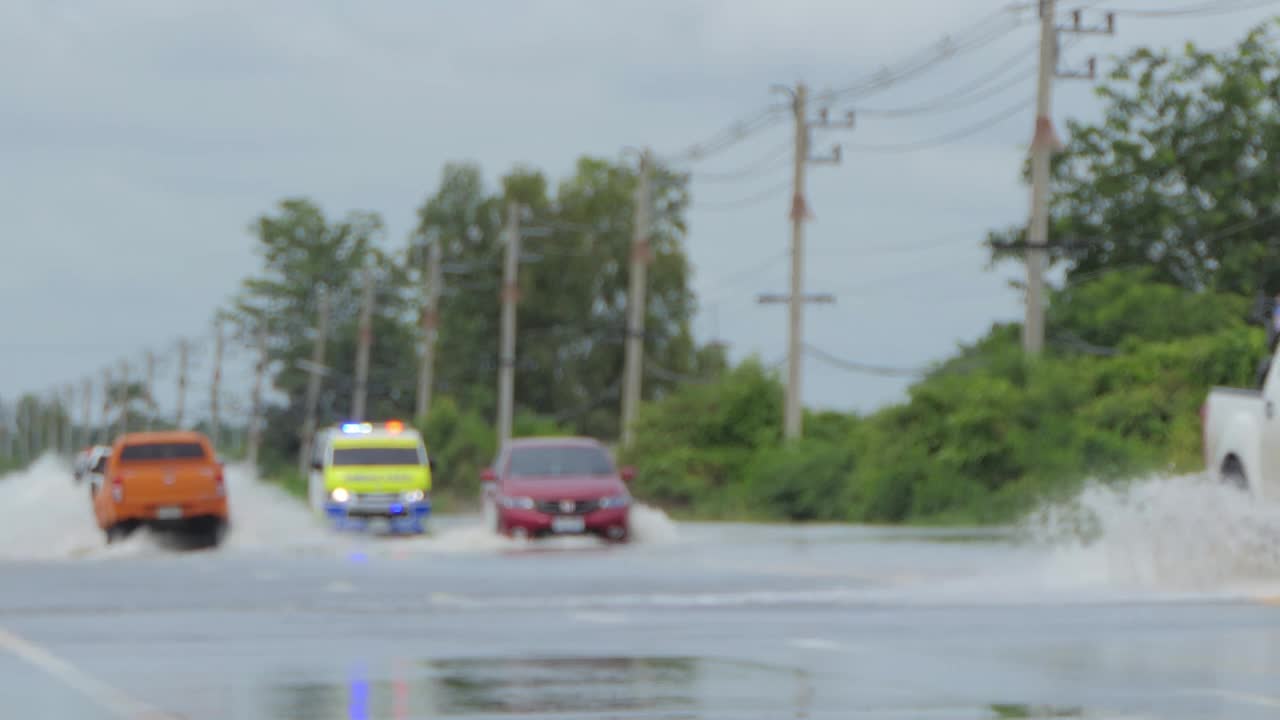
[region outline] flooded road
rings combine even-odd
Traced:
[[[1114,496],[1089,499],[1097,523],[1088,542],[1061,539],[1062,516],[1042,519],[1039,538],[1025,533],[673,523],[655,510],[638,509],[639,543],[617,549],[575,539],[530,546],[489,537],[471,518],[438,518],[432,538],[406,539],[337,538],[314,526],[294,502],[239,480],[240,522],[227,546],[214,552],[173,553],[144,535],[106,550],[94,534],[44,526],[12,514],[20,491],[43,502],[66,489],[34,491],[16,478],[0,494],[7,502],[0,560],[0,718],[297,718],[301,719],[556,718],[1275,718],[1280,711],[1280,595],[1270,515],[1184,480],[1162,481],[1130,507]]]

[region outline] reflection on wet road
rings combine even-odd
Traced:
[[[443,519],[430,539],[332,538],[283,505],[273,509],[280,524],[249,526],[217,552],[174,553],[143,539],[107,551],[37,538],[25,559],[8,552],[0,565],[0,717],[24,718],[464,719],[623,718],[771,719],[776,718],[1272,718],[1280,711],[1280,608],[1270,566],[1255,557],[1244,574],[1164,572],[1187,528],[1163,541],[1145,530],[1147,548],[1121,527],[1099,544],[1030,544],[1010,534],[825,527],[794,528],[741,525],[672,525],[654,512],[641,543],[615,549],[572,540],[531,547],[490,538],[467,519]],[[1234,553],[1251,544],[1221,542]],[[62,554],[37,552],[54,544]]]

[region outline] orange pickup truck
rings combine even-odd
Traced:
[[[115,440],[102,481],[94,498],[94,509],[98,524],[105,531],[108,543],[124,538],[141,526],[164,530],[174,530],[199,537],[205,544],[217,545],[224,535],[228,524],[228,508],[223,466],[216,458],[208,438],[197,432],[149,432],[124,434]]]

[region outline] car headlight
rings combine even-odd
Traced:
[[[351,498],[351,494],[347,489],[339,487],[331,491],[330,496],[331,500],[338,503],[347,503]]]
[[[535,506],[535,502],[532,498],[526,497],[504,497],[499,498],[500,503],[504,508],[513,509],[533,509]]]
[[[602,509],[607,509],[625,507],[631,503],[631,499],[629,495],[623,494],[604,498],[599,501],[599,507]]]
[[[416,503],[424,500],[426,496],[424,490],[413,490],[402,493],[402,500],[407,503]]]

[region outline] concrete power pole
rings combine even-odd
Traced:
[[[1039,355],[1043,349],[1045,337],[1044,277],[1049,229],[1049,203],[1051,156],[1058,144],[1051,117],[1053,81],[1055,77],[1093,79],[1096,75],[1096,59],[1090,57],[1087,73],[1066,73],[1059,70],[1059,33],[1064,32],[1076,34],[1113,34],[1115,27],[1114,13],[1107,13],[1105,26],[1089,28],[1082,25],[1082,10],[1073,11],[1073,24],[1060,28],[1056,23],[1056,0],[1039,0],[1040,34],[1035,129],[1031,149],[1031,209],[1028,227],[1026,256],[1027,290],[1023,336],[1024,353],[1032,356]]]
[[[312,441],[316,431],[317,420],[316,418],[321,378],[325,360],[326,341],[328,329],[328,295],[325,287],[320,287],[317,296],[317,324],[311,359],[307,368],[308,376],[305,399],[305,416],[302,431],[299,467],[301,473],[306,476],[309,466]]]
[[[106,445],[112,444],[114,439],[112,432],[113,424],[111,415],[113,392],[113,380],[110,368],[106,368],[102,371],[103,391],[102,418],[101,426],[103,434],[102,443]]]
[[[117,430],[117,434],[123,434],[128,432],[128,413],[130,405],[129,389],[130,377],[130,366],[127,359],[120,362],[120,370],[121,376],[118,384],[119,390],[118,396],[119,410]]]
[[[1057,62],[1057,34],[1055,22],[1056,0],[1040,0],[1040,44],[1035,129],[1031,150],[1031,170],[1032,178],[1031,205],[1026,262],[1028,277],[1023,339],[1024,351],[1030,355],[1037,355],[1042,351],[1044,339],[1043,274],[1048,231],[1048,202],[1050,158],[1054,142],[1054,133],[1051,120],[1052,84]]]
[[[60,420],[62,432],[60,443],[64,453],[71,455],[75,453],[74,420],[74,413],[72,409],[74,404],[76,391],[74,385],[69,384],[64,387],[63,394],[62,412]]]
[[[501,331],[499,361],[499,389],[497,431],[499,444],[511,440],[514,406],[514,374],[516,359],[516,308],[519,298],[518,268],[520,248],[519,207],[514,201],[507,206],[507,218],[505,230],[506,239],[504,261],[503,284],[501,298]]]
[[[156,366],[155,353],[149,350],[146,354],[145,361],[145,386],[144,390],[146,406],[148,410],[148,414],[146,425],[146,430],[152,430],[154,426],[156,405],[154,393],[155,367]]]
[[[216,453],[219,446],[221,427],[220,404],[220,395],[222,374],[223,344],[223,330],[221,321],[214,321],[214,355],[210,402],[210,429],[209,438]]]
[[[793,194],[790,215],[792,225],[790,249],[791,255],[790,291],[785,300],[788,306],[788,372],[784,413],[784,437],[789,440],[798,439],[802,433],[803,406],[802,400],[803,324],[804,304],[812,302],[834,302],[830,295],[806,295],[804,291],[804,223],[810,218],[806,197],[806,172],[808,164],[838,164],[842,159],[839,145],[834,147],[830,156],[814,158],[810,153],[810,131],[815,128],[826,129],[833,128],[848,129],[853,127],[853,114],[849,113],[843,123],[830,123],[826,109],[821,110],[817,122],[809,119],[807,86],[799,82],[795,88],[775,88],[790,96],[795,136],[794,143]],[[766,303],[777,302],[781,299],[774,296],[761,296],[760,301]]]
[[[82,406],[80,414],[82,426],[74,443],[74,447],[83,447],[93,443],[93,421],[92,417],[93,405],[93,382],[91,378],[84,378],[82,385],[82,395],[81,400]]]
[[[367,386],[372,338],[372,319],[374,300],[373,276],[371,264],[366,260],[363,271],[361,309],[359,319],[359,333],[355,366],[355,385],[351,420],[359,422],[365,420],[367,393]]]
[[[647,268],[650,258],[652,156],[647,148],[640,154],[639,175],[635,198],[635,216],[630,264],[621,427],[622,447],[629,447],[632,441],[634,420],[642,397],[642,380],[646,307]]]
[[[258,357],[255,367],[255,375],[251,395],[251,413],[249,423],[249,434],[247,452],[247,460],[250,467],[256,469],[261,441],[262,417],[262,387],[266,371],[268,359],[265,327],[260,325],[256,334]]]
[[[422,355],[416,396],[415,419],[421,421],[425,419],[430,409],[434,375],[435,351],[438,332],[440,298],[442,291],[443,273],[442,269],[443,255],[442,241],[437,233],[430,239],[428,263],[426,295],[422,316]]]
[[[179,362],[177,384],[177,394],[175,418],[175,428],[181,430],[184,424],[185,402],[188,377],[189,348],[187,340],[183,339],[179,341]]]

